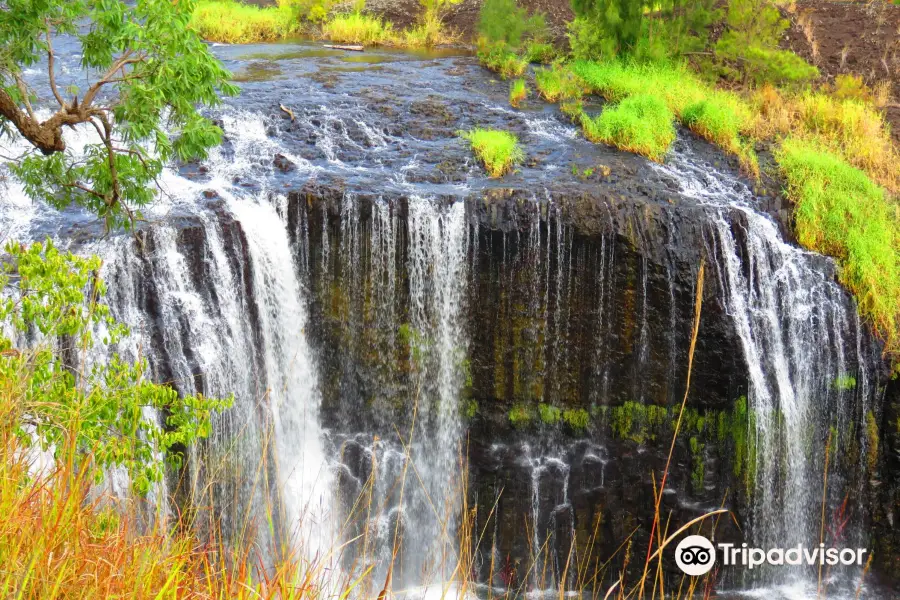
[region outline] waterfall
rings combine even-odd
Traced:
[[[704,204],[711,227],[710,251],[719,275],[719,295],[739,337],[747,372],[751,435],[755,437],[756,454],[750,539],[757,547],[817,546],[820,540],[822,489],[825,465],[826,443],[830,440],[830,451],[846,450],[848,428],[864,423],[874,392],[868,387],[873,362],[863,341],[855,304],[829,274],[834,270],[830,260],[786,242],[774,220],[754,207],[754,198],[742,183],[683,152],[668,166],[659,168],[679,180],[683,192]],[[826,520],[830,522],[834,505],[840,505],[845,479],[853,476],[842,472],[833,457],[830,471]],[[801,567],[774,569],[760,576],[769,582],[795,581],[805,576]],[[858,528],[834,543],[864,542],[865,537]],[[850,376],[859,381],[856,387],[840,383]]]
[[[340,403],[367,392],[392,397],[388,403],[401,402],[401,410],[382,415],[383,429],[377,437],[365,431],[341,435],[339,440],[341,467],[339,479],[346,512],[358,522],[351,535],[361,536],[352,561],[377,562],[374,580],[384,578],[395,544],[400,544],[393,575],[396,587],[426,585],[447,581],[456,566],[458,549],[457,532],[459,503],[465,492],[460,486],[461,435],[460,398],[466,378],[467,342],[462,320],[468,276],[468,228],[463,202],[442,207],[435,199],[413,196],[408,200],[405,221],[398,218],[399,205],[376,201],[366,219],[361,218],[359,204],[350,196],[341,202],[339,251],[343,259],[321,278],[335,289],[357,290],[353,297],[336,307],[348,336],[350,355],[344,369]],[[373,372],[361,379],[376,378],[380,384],[369,392],[358,389],[360,362],[373,363]],[[391,360],[400,355],[409,373],[405,391],[397,391],[399,375]],[[331,235],[323,232],[321,254],[330,256],[333,251],[327,248]],[[377,360],[370,355],[372,345],[384,348]],[[403,286],[402,272],[408,273],[407,286]],[[353,427],[349,420],[341,428]]]

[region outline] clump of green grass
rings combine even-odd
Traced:
[[[622,149],[646,156],[654,161],[661,161],[675,137],[673,122],[674,114],[658,95],[640,93],[627,97],[615,106],[606,108],[598,117],[592,118],[586,115],[582,117],[582,126],[584,134],[590,141],[607,143]]]
[[[518,109],[522,102],[526,99],[528,94],[525,81],[522,77],[513,81],[510,87],[509,99],[511,106]]]
[[[497,73],[504,79],[521,76],[528,67],[528,62],[509,49],[505,44],[493,44],[485,48],[483,48],[478,52],[479,59],[485,67]]]
[[[535,79],[537,88],[542,97],[549,102],[565,101],[571,99],[580,99],[586,91],[585,83],[570,70],[559,65],[555,65],[551,68],[539,69],[535,70]]]
[[[191,16],[190,25],[204,40],[226,43],[246,43],[279,40],[299,30],[300,23],[291,7],[286,4],[263,8],[244,4],[231,0],[200,0]]]
[[[750,173],[758,174],[758,163],[750,145],[743,141],[742,137],[753,122],[753,116],[747,104],[733,93],[714,90],[710,95],[700,101],[685,107],[681,113],[681,122],[694,132],[740,158],[743,165]]]
[[[524,159],[524,154],[519,145],[517,137],[512,133],[500,130],[493,130],[477,128],[467,132],[460,132],[460,136],[468,141],[476,155],[482,162],[491,177],[500,177],[510,171],[516,163]]]
[[[393,27],[391,23],[386,22],[379,18],[355,12],[353,13],[337,15],[323,26],[322,35],[329,40],[340,43],[353,44],[380,44],[389,42],[394,39]]]
[[[748,103],[735,94],[718,90],[704,82],[685,65],[674,63],[636,63],[616,60],[603,62],[576,61],[571,68],[588,86],[590,90],[612,101],[620,101],[636,95],[659,97],[678,120],[693,131],[739,157],[744,167],[752,173],[758,174],[758,164],[750,146],[741,137],[749,133],[754,124],[754,115]]]
[[[873,182],[864,172],[852,166],[838,156],[808,142],[787,138],[776,153],[776,160],[787,181],[789,197],[795,202],[795,226],[800,243],[813,250],[836,257],[840,265],[839,280],[856,295],[860,312],[868,318],[885,341],[886,351],[895,354],[900,351],[900,252],[900,216],[884,190]]]

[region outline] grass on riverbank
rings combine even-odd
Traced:
[[[460,137],[468,140],[477,157],[482,161],[490,177],[501,177],[511,170],[515,164],[524,159],[524,154],[515,135],[506,131],[482,129],[476,129],[466,132],[460,132]]]
[[[337,15],[322,26],[322,36],[331,41],[339,43],[371,45],[383,44],[396,38],[392,25],[378,18],[358,13]]]
[[[234,0],[201,0],[196,6],[191,18],[190,25],[203,39],[217,42],[238,44],[280,40],[299,31],[301,24],[294,10],[286,3],[264,8],[243,4]]]
[[[208,41],[237,44],[276,41],[302,32],[338,43],[370,45],[384,45],[407,48],[427,48],[454,42],[455,36],[444,27],[440,19],[432,12],[423,16],[419,23],[406,30],[396,30],[391,23],[378,17],[356,12],[335,15],[326,20],[328,2],[319,2],[305,14],[300,4],[293,0],[281,0],[277,6],[261,7],[243,4],[235,0],[201,0],[192,15],[191,26],[204,39]]]

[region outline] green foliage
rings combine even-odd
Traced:
[[[281,39],[298,30],[300,23],[301,4],[270,7],[261,7],[244,4],[235,0],[200,0],[193,12],[189,25],[205,40],[228,43],[248,43]]]
[[[561,410],[557,407],[544,403],[540,403],[538,407],[539,417],[544,424],[551,425],[555,425],[560,421],[562,414]]]
[[[757,84],[769,83],[782,86],[792,85],[796,86],[811,82],[819,76],[819,70],[791,51],[769,48],[758,45],[744,46],[742,37],[728,31],[718,41],[716,47],[716,56],[726,62],[727,66],[722,70],[722,74],[736,80]]]
[[[531,412],[525,404],[517,403],[510,409],[508,417],[511,424],[514,428],[520,429],[526,427],[532,422],[533,416]]]
[[[855,389],[857,383],[855,377],[848,375],[842,375],[835,378],[832,384],[834,388],[840,391],[849,391]]]
[[[693,464],[691,479],[695,491],[699,492],[703,490],[705,483],[705,461],[704,456],[705,444],[700,442],[697,437],[691,437],[689,441],[689,445],[691,452]]]
[[[591,54],[578,56],[575,43],[573,49],[578,57],[589,58],[614,57],[620,54],[628,54],[635,48],[641,33],[645,4],[644,0],[572,0],[572,6],[579,20],[575,26],[577,32],[585,36],[591,32],[587,45],[591,48]]]
[[[562,418],[571,430],[577,433],[583,432],[587,427],[589,423],[590,417],[588,413],[585,409],[580,408],[576,409],[567,409],[563,411]]]
[[[756,170],[756,159],[750,144],[743,142],[741,136],[753,121],[753,116],[745,102],[732,93],[715,90],[702,100],[686,106],[681,115],[682,123],[696,133],[732,153],[741,157],[745,165],[752,171]]]
[[[515,80],[511,83],[509,97],[510,104],[515,108],[518,108],[522,102],[526,99],[528,94],[525,81],[525,80],[521,78]]]
[[[721,73],[734,79],[760,84],[766,82],[779,85],[802,84],[818,78],[818,69],[790,51],[780,50],[778,46],[782,35],[789,25],[788,21],[782,18],[776,5],[765,0],[729,0],[726,21],[727,29],[718,40],[715,47],[716,59],[725,65]]]
[[[515,135],[509,132],[498,130],[476,129],[466,132],[458,132],[462,138],[468,140],[477,157],[482,161],[491,177],[500,177],[511,170],[516,163],[524,159],[524,154]]]
[[[775,157],[787,181],[789,197],[795,202],[795,225],[799,241],[807,248],[836,257],[840,265],[839,278],[856,296],[860,312],[869,319],[885,341],[887,353],[900,352],[900,336],[898,332],[900,313],[900,217],[883,189],[875,184],[861,171],[851,166],[837,155],[824,151],[809,143],[789,138],[782,145]]]
[[[294,15],[296,20],[301,20],[313,23],[321,23],[326,19],[331,9],[337,4],[336,0],[279,0],[278,7],[287,7]]]
[[[528,62],[524,60],[502,43],[498,43],[481,48],[478,53],[479,60],[485,67],[501,75],[502,79],[507,79],[511,77],[519,77],[524,73],[528,66]]]
[[[586,91],[585,83],[568,68],[555,64],[552,68],[535,69],[535,79],[538,90],[542,97],[549,102],[553,102],[580,99]]]
[[[607,62],[575,61],[570,68],[593,91],[614,102],[636,95],[657,97],[689,128],[738,156],[747,170],[756,173],[758,169],[755,156],[749,143],[742,140],[742,134],[754,125],[754,114],[745,101],[733,93],[717,90],[703,81],[682,64],[672,63],[639,63],[616,60]],[[624,114],[622,120],[635,131],[634,137],[649,140],[640,146],[639,152],[651,156],[661,156],[658,152],[669,135],[660,123],[652,129],[649,124],[642,124]],[[595,122],[584,122],[586,135],[600,136]],[[660,134],[657,143],[646,133],[654,130]],[[658,154],[651,155],[651,149]]]
[[[527,62],[531,63],[550,64],[557,58],[557,51],[554,45],[550,43],[531,41],[526,44],[523,57]]]
[[[471,420],[475,417],[479,409],[479,405],[477,401],[473,399],[469,399],[464,402],[463,407],[462,413],[464,417]]]
[[[146,360],[131,364],[113,354],[106,364],[85,365],[87,352],[96,346],[94,329],[103,330],[103,345],[116,344],[128,331],[111,318],[108,307],[100,302],[106,287],[96,274],[100,267],[99,258],[83,258],[61,252],[50,242],[25,247],[11,242],[5,249],[10,256],[0,283],[7,293],[0,300],[0,321],[22,335],[40,332],[39,340],[26,348],[13,348],[12,340],[0,336],[0,378],[19,387],[15,400],[20,442],[29,444],[31,430],[43,450],[75,457],[98,480],[106,469],[115,466],[126,468],[136,491],[145,494],[163,476],[166,463],[177,466],[183,458],[173,450],[209,434],[211,412],[229,407],[231,402],[195,396],[180,398],[174,389],[145,380]],[[164,426],[144,416],[143,410],[152,408],[166,415]],[[56,352],[53,345],[57,339],[69,348],[69,352]],[[80,356],[80,363],[74,365],[62,355]]]
[[[525,37],[531,35],[536,35],[546,30],[546,23],[543,15],[537,15],[529,16],[527,10],[517,6],[516,0],[485,0],[480,12],[479,33],[488,45],[499,45],[503,47],[518,48]]]
[[[15,2],[15,10],[0,10],[0,96],[5,95],[19,108],[15,119],[31,119],[14,80],[26,68],[40,63],[48,76],[45,89],[30,91],[45,98],[57,98],[58,111],[39,126],[46,136],[23,133],[21,128],[8,127],[12,114],[0,113],[0,135],[17,131],[42,152],[23,159],[13,168],[31,197],[61,208],[77,203],[106,220],[107,226],[127,226],[140,214],[134,211],[154,200],[155,181],[167,161],[174,158],[184,161],[205,157],[208,148],[219,143],[223,132],[199,112],[200,107],[218,105],[220,94],[233,95],[239,90],[228,82],[230,76],[188,24],[194,5],[193,1],[147,0],[135,3],[123,1],[47,0],[40,2]],[[102,76],[86,82],[85,89],[59,90],[49,68],[48,22],[54,33],[74,36],[83,67]],[[63,124],[87,123],[88,119],[97,127],[99,142],[87,145],[85,156],[77,161],[66,151],[61,135]]]
[[[867,461],[867,464],[870,475],[874,475],[877,464],[879,453],[879,430],[877,422],[872,411],[866,412]]]
[[[350,44],[380,44],[390,41],[393,37],[393,26],[377,17],[362,14],[357,12],[347,14],[337,15],[323,26],[322,33],[324,37],[334,42]]]
[[[429,342],[428,338],[421,332],[413,327],[408,323],[402,323],[398,330],[398,335],[399,339],[409,350],[410,359],[414,367],[418,368],[422,366],[428,352]]]
[[[647,0],[572,0],[577,17],[569,26],[570,46],[576,58],[594,60],[627,57],[640,60],[659,61],[678,56],[684,52],[698,50],[706,46],[709,26],[719,18],[715,0],[667,0],[651,2]]]
[[[636,94],[627,97],[615,106],[605,108],[597,118],[583,117],[582,124],[585,137],[592,141],[610,144],[622,149],[641,154],[660,162],[675,138],[675,130],[673,125],[674,115],[663,100],[659,96],[647,94]]]
[[[611,427],[613,432],[618,438],[632,441],[641,444],[656,439],[657,433],[669,416],[668,410],[664,407],[652,404],[646,405],[637,402],[627,401],[623,405],[611,408]]]

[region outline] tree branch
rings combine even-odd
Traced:
[[[46,37],[48,53],[48,70],[50,86],[53,94],[61,107],[65,107],[65,103],[60,94],[57,87],[54,68],[55,64],[55,56],[52,44],[49,24],[46,29]]]

